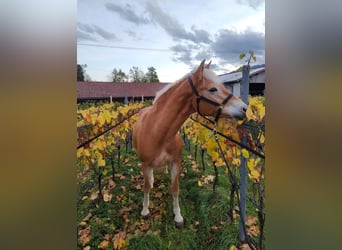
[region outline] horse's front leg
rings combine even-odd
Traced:
[[[152,168],[148,166],[144,166],[144,164],[143,163],[142,168],[144,179],[144,184],[143,189],[144,191],[143,208],[141,212],[141,215],[144,217],[148,217],[150,213],[149,208],[149,195],[151,188],[153,188],[154,177],[153,176],[153,168]]]
[[[181,228],[184,226],[184,221],[180,211],[179,202],[179,179],[181,168],[181,162],[179,161],[172,163],[171,173],[171,177],[172,181],[171,188],[173,199],[173,208],[175,217],[174,218],[176,226],[176,227]]]

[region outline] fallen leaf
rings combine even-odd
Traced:
[[[109,179],[108,184],[108,188],[111,189],[115,188],[116,184],[115,183],[112,179]]]
[[[249,244],[242,244],[239,249],[242,250],[251,250],[251,248],[247,245]]]
[[[109,243],[111,243],[107,240],[103,240],[98,246],[98,248],[103,249],[107,249],[109,247]]]
[[[156,231],[155,231],[151,234],[158,236],[156,235],[160,235],[161,231],[162,230],[158,230]]]
[[[84,221],[83,221],[78,224],[81,226],[85,226],[87,223]]]
[[[120,232],[116,234],[115,234],[112,241],[113,241],[113,248],[116,249],[123,249],[123,248],[126,244],[126,239],[125,241],[126,236],[126,233],[124,232]]]
[[[98,192],[93,192],[95,193],[91,193],[90,198],[90,200],[94,200],[98,198]]]
[[[247,234],[251,236],[257,237],[259,235],[260,231],[259,227],[255,225],[251,226],[247,231]]]
[[[105,192],[103,195],[103,200],[106,202],[108,202],[112,200],[112,194]]]
[[[91,250],[91,247],[89,246],[87,246],[82,249],[84,250]]]
[[[88,227],[79,231],[79,237],[80,235],[79,239],[81,243],[82,246],[85,246],[90,240],[90,234],[91,230],[89,225]]]
[[[115,177],[119,178],[121,180],[125,179],[126,177],[122,174],[119,173],[115,174]]]
[[[150,227],[150,225],[146,223],[145,223],[141,225],[140,229],[143,231],[147,231]]]
[[[253,216],[249,215],[248,215],[246,219],[246,223],[245,221],[246,226],[250,227],[250,226],[258,224],[257,223],[257,218]]]
[[[156,192],[154,196],[156,198],[161,198],[162,196],[162,192]]]
[[[89,212],[87,215],[82,221],[86,222],[87,221],[91,218],[92,214]]]
[[[137,236],[142,236],[144,234],[141,230],[137,229],[134,231],[134,234]]]
[[[214,232],[218,232],[220,228],[220,227],[214,225],[214,226],[211,227],[212,231]]]

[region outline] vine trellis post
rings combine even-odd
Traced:
[[[246,160],[241,153],[240,162],[241,162],[240,169],[240,196],[241,208],[240,206],[242,218],[241,216],[240,218],[239,225],[239,236],[240,242],[246,242],[246,237],[243,229],[246,218],[246,207],[247,185],[247,171]],[[242,69],[242,81],[240,87],[240,94],[243,102],[244,101],[248,106],[249,84],[249,65],[244,65]],[[243,134],[242,141],[241,139],[242,144],[247,145],[247,133],[243,133]]]

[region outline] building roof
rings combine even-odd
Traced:
[[[164,87],[167,83],[124,83],[102,82],[82,82],[78,81],[77,84],[77,99],[98,99],[109,98],[111,95],[113,98],[132,97],[142,97],[140,96],[149,97],[154,97],[157,91]]]
[[[222,82],[225,83],[229,83],[240,82],[242,79],[242,71],[232,71],[234,72],[227,73],[220,75],[219,76]],[[259,74],[263,72],[265,72],[265,64],[261,65],[258,65],[251,67],[250,72],[250,77]]]

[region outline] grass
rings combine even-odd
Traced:
[[[202,167],[194,168],[194,160],[187,151],[183,150],[183,171],[180,182],[180,205],[182,214],[185,220],[185,225],[183,229],[176,229],[173,219],[172,197],[170,191],[170,173],[166,175],[159,173],[155,174],[155,188],[151,190],[151,216],[145,220],[141,218],[140,213],[142,206],[143,193],[141,189],[143,181],[135,151],[126,153],[122,149],[121,167],[115,169],[116,173],[114,181],[116,187],[110,186],[112,175],[109,165],[107,174],[103,179],[103,192],[111,195],[111,199],[107,202],[91,198],[97,191],[96,177],[93,171],[89,171],[85,177],[79,179],[79,188],[80,198],[77,211],[78,225],[78,242],[77,249],[96,249],[103,248],[113,249],[114,244],[119,249],[139,249],[143,250],[164,249],[228,249],[233,245],[238,245],[238,219],[231,221],[228,214],[229,208],[229,202],[230,186],[227,175],[223,169],[219,168],[219,180],[215,193],[211,183],[198,186],[198,180],[203,176],[214,175],[214,171],[210,162],[206,159],[206,170],[202,172]],[[248,207],[248,214],[256,215],[255,208]],[[86,231],[87,227],[91,231]]]

